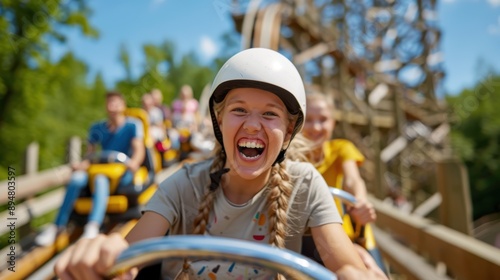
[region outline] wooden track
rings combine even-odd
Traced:
[[[19,279],[25,279],[29,276],[34,279],[47,279],[52,277],[53,265],[55,261],[55,257],[65,250],[69,245],[76,241],[81,233],[81,229],[77,228],[71,235],[66,232],[60,234],[53,245],[42,247],[33,245],[16,260],[16,270],[13,274],[11,271],[5,270],[0,273],[0,279],[10,280]],[[115,225],[108,233],[117,232],[125,236],[135,224],[138,220],[131,220],[125,223]],[[30,275],[36,272],[35,276],[30,276]]]

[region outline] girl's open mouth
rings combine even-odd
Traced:
[[[265,146],[263,142],[259,140],[258,140],[243,139],[238,142],[238,150],[243,157],[249,159],[255,159],[257,158],[263,153]]]

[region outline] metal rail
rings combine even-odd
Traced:
[[[169,237],[156,238],[139,242],[132,245],[119,255],[115,264],[110,270],[108,274],[110,278],[115,275],[130,270],[131,268],[168,258],[180,260],[184,258],[202,258],[208,260],[226,260],[233,261],[254,266],[255,265],[283,274],[291,279],[338,279],[335,275],[324,267],[313,261],[297,253],[288,250],[248,241],[219,237],[197,236],[167,236]]]

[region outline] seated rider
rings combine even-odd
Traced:
[[[147,112],[149,121],[149,128],[150,128],[149,132],[151,136],[155,142],[163,140],[166,136],[166,128],[164,125],[163,113],[162,113],[161,109],[155,106],[153,95],[149,93],[145,93],[142,97],[142,105],[143,109]]]
[[[124,113],[126,108],[126,103],[124,98],[120,93],[114,92],[108,92],[106,95],[106,108],[108,119],[95,123],[90,129],[88,138],[87,155],[95,152],[98,144],[103,151],[115,151],[127,154],[131,159],[126,163],[127,169],[121,178],[118,188],[129,185],[133,182],[134,172],[138,170],[144,160],[145,154],[145,149],[143,141],[143,130],[142,125],[138,120],[131,118],[127,118]],[[57,215],[55,222],[46,228],[41,234],[36,237],[35,241],[38,245],[45,246],[52,244],[55,240],[56,236],[65,228],[68,222],[75,202],[83,188],[87,186],[89,177],[87,171],[90,164],[90,160],[86,159],[72,167],[74,171],[68,184],[63,203]],[[105,176],[100,174],[95,177],[94,183],[93,206],[88,221],[84,228],[83,237],[91,238],[98,235],[105,215],[109,194],[109,179]]]
[[[343,189],[356,197],[357,204],[349,208],[349,213],[356,223],[362,225],[376,221],[376,214],[373,205],[368,201],[366,185],[360,174],[358,166],[363,163],[364,157],[351,141],[344,139],[331,139],[335,126],[334,112],[335,108],[333,101],[320,93],[311,93],[307,95],[307,114],[303,131],[303,135],[313,143],[310,160],[324,177],[329,186]]]
[[[356,197],[357,202],[355,205],[348,208],[348,212],[356,224],[363,225],[376,221],[376,213],[372,204],[368,201],[366,185],[360,174],[358,166],[363,163],[364,157],[351,141],[344,139],[332,139],[335,123],[334,114],[335,108],[332,98],[327,98],[325,94],[315,92],[307,95],[307,113],[304,128],[302,132],[305,137],[312,142],[312,148],[310,148],[308,155],[308,160],[315,165],[329,186],[343,189]],[[379,268],[373,258],[359,245],[355,244],[355,247],[367,267],[381,278],[385,278],[384,272]],[[303,243],[302,253],[322,263],[311,250],[315,250],[314,244],[311,238],[304,238]],[[339,211],[342,207],[338,200],[337,205]]]
[[[183,85],[179,93],[179,97],[173,101],[172,106],[172,111],[173,126],[177,129],[183,129],[181,128],[189,129],[190,132],[196,131],[198,124],[198,113],[199,103],[193,96],[193,91],[190,85]]]

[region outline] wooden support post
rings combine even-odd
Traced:
[[[38,170],[39,156],[39,145],[37,142],[33,142],[28,145],[26,150],[25,165],[25,174],[28,176],[35,176]],[[31,234],[34,230],[29,222],[25,224],[18,227],[18,241]],[[26,211],[29,218],[28,221],[34,218],[34,214],[31,208],[27,206]],[[32,200],[33,196],[29,196],[26,201],[28,206]],[[20,192],[20,190],[17,191]]]
[[[38,171],[39,153],[39,145],[37,142],[33,142],[28,145],[28,146],[26,150],[25,165],[25,174],[29,175],[33,175],[34,174]]]
[[[387,185],[384,179],[384,175],[386,171],[386,162],[383,158],[383,154],[386,149],[382,150],[382,145],[381,141],[382,137],[382,133],[375,123],[375,118],[377,115],[376,109],[373,106],[376,104],[370,104],[368,100],[369,96],[365,98],[366,103],[370,105],[367,111],[368,112],[367,116],[369,120],[368,125],[371,141],[370,148],[373,152],[374,157],[373,159],[375,167],[375,174],[373,184],[373,194],[379,199],[383,199],[387,194]]]
[[[400,178],[401,188],[404,197],[409,198],[411,197],[412,186],[411,179],[411,163],[407,160],[411,155],[412,151],[408,147],[408,142],[406,141],[406,144],[399,154],[399,166],[398,170]],[[394,111],[395,123],[400,136],[405,138],[408,141],[405,129],[405,125],[408,123],[405,114],[402,109],[400,105],[403,101],[403,90],[399,87],[392,86],[391,89],[393,92],[393,99]]]
[[[375,174],[373,185],[374,189],[373,190],[374,195],[379,199],[383,199],[387,193],[386,185],[384,182],[384,175],[386,171],[385,167],[385,163],[381,159],[381,132],[374,125],[372,121],[369,126],[370,130],[371,140],[371,148],[374,154]]]
[[[81,161],[81,152],[82,142],[80,138],[76,136],[74,136],[70,138],[70,140],[68,150],[68,161],[70,165],[74,163],[77,163]]]
[[[450,158],[448,159],[443,159],[436,163],[437,167],[437,185],[442,197],[442,202],[440,208],[440,219],[442,224],[465,234],[470,235],[472,234],[472,211],[467,169],[458,159]]]

